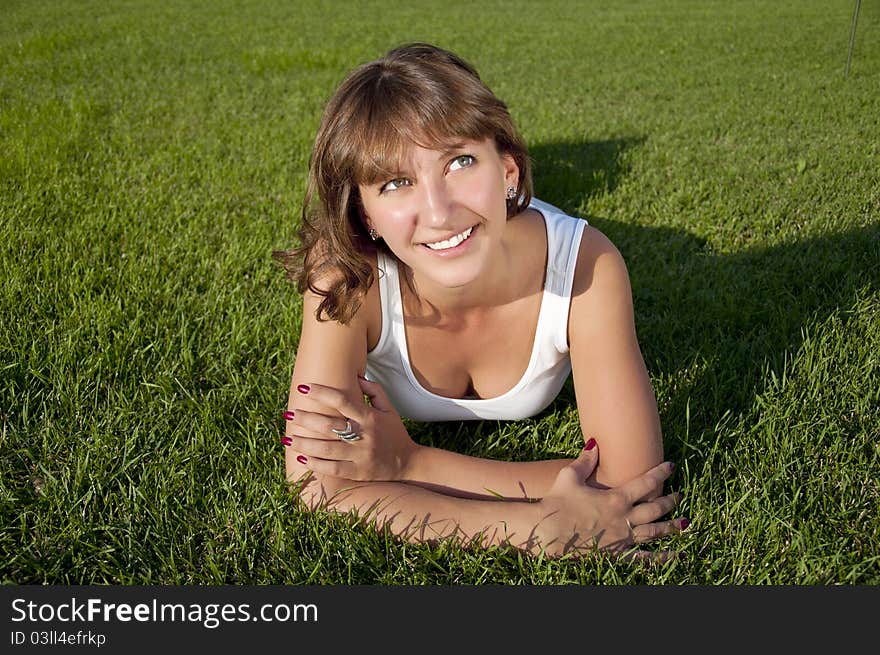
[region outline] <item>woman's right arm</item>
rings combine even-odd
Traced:
[[[448,496],[412,485],[390,482],[346,482],[336,478],[324,478],[322,489],[329,494],[320,500],[311,495],[314,506],[344,513],[352,511],[366,522],[414,543],[431,543],[450,538],[464,545],[482,547],[511,546],[533,555],[544,554],[549,557],[592,554],[599,550],[632,558],[662,561],[676,554],[669,551],[644,551],[633,548],[639,544],[678,532],[680,528],[678,521],[657,521],[679,502],[680,496],[673,494],[646,502],[646,497],[669,476],[673,468],[666,462],[618,489],[598,489],[586,484],[598,461],[598,448],[593,448],[562,469],[549,493],[539,501],[477,500]]]
[[[299,409],[321,413],[331,416],[341,416],[340,412],[298,392],[297,388],[300,384],[316,382],[337,388],[347,393],[352,397],[362,397],[357,381],[357,375],[364,373],[366,365],[367,341],[367,324],[363,307],[346,326],[332,320],[318,321],[315,314],[322,298],[308,290],[303,295],[302,328],[289,392],[288,411]],[[288,481],[303,480],[309,469],[296,458],[302,455],[293,448],[285,448],[286,472]],[[310,496],[317,494],[319,498],[326,495],[321,489],[322,483],[319,478],[307,480],[299,493],[311,506]],[[286,436],[293,437],[293,424],[286,420]],[[376,293],[375,286],[367,293]]]

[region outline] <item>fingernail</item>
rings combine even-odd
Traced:
[[[293,420],[296,414],[292,411],[288,410],[283,413],[283,418],[286,420]]]
[[[297,385],[297,389],[300,393],[304,394],[308,394],[310,390],[310,386],[303,384]]]
[[[596,445],[597,441],[593,438],[590,438],[586,443],[584,447],[584,451],[589,451],[593,449]]]
[[[680,520],[680,529],[683,530],[687,529],[691,522],[686,518],[684,518]]]
[[[288,446],[292,445],[292,439],[289,437],[283,437],[282,436],[281,441],[283,445]]]
[[[676,466],[675,463],[671,462],[669,464],[670,473],[674,472]]]
[[[302,464],[305,465],[309,462],[308,461],[306,457],[302,455],[298,455],[296,458],[297,461]]]

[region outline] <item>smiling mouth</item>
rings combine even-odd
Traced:
[[[432,243],[425,243],[424,245],[429,248],[436,251],[445,250],[456,247],[466,240],[470,236],[474,229],[473,226],[446,240]]]

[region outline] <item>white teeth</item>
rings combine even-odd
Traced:
[[[454,236],[447,240],[434,243],[427,243],[426,246],[433,250],[445,250],[457,246],[470,236],[473,229],[472,227],[459,234]]]

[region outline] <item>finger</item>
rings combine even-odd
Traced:
[[[320,413],[301,410],[296,410],[295,414],[290,424],[294,429],[299,428],[307,435],[315,435],[326,438],[337,438],[336,434],[332,430],[345,430],[350,425],[355,432],[360,432],[360,426],[356,421],[339,417],[329,416]]]
[[[635,504],[653,492],[657,488],[662,486],[663,482],[670,476],[674,469],[674,463],[666,461],[660,464],[634,479],[622,485],[619,489],[630,503]]]
[[[348,479],[352,470],[352,465],[348,462],[321,459],[317,457],[308,457],[300,454],[296,459],[302,465],[313,472],[338,478]]]
[[[337,441],[338,437],[334,433],[323,432],[319,433],[299,426],[290,425],[287,430],[285,435],[324,441]]]
[[[680,503],[683,497],[681,494],[676,492],[642,503],[636,505],[632,510],[627,517],[633,525],[639,525],[655,521],[669,512]]]
[[[392,404],[385,393],[384,390],[378,382],[368,380],[364,377],[358,375],[358,380],[362,391],[369,399],[372,406],[377,409],[384,412],[391,411],[396,411]]]
[[[598,462],[598,449],[595,439],[590,438],[577,458],[567,466],[574,471],[579,481],[584,482],[593,472]]]
[[[353,418],[362,424],[367,406],[364,402],[353,402],[346,392],[336,388],[318,384],[300,384],[297,388],[298,392],[309,397],[319,403],[337,410],[344,416],[348,418]]]
[[[344,443],[337,439],[333,441],[295,437],[289,439],[284,445],[309,458],[318,458],[326,460],[339,461],[349,461],[352,451],[349,444]]]
[[[321,432],[310,429],[296,423],[292,419],[287,421],[285,432],[285,436],[294,437],[299,437],[312,439],[334,441],[338,440],[338,436],[325,426],[321,426]],[[340,423],[344,423],[345,419],[337,417],[337,419]],[[353,428],[356,422],[352,422]]]
[[[676,519],[667,521],[648,523],[634,526],[633,531],[633,536],[635,543],[643,543],[658,539],[670,535],[679,533],[690,524],[687,519]]]

